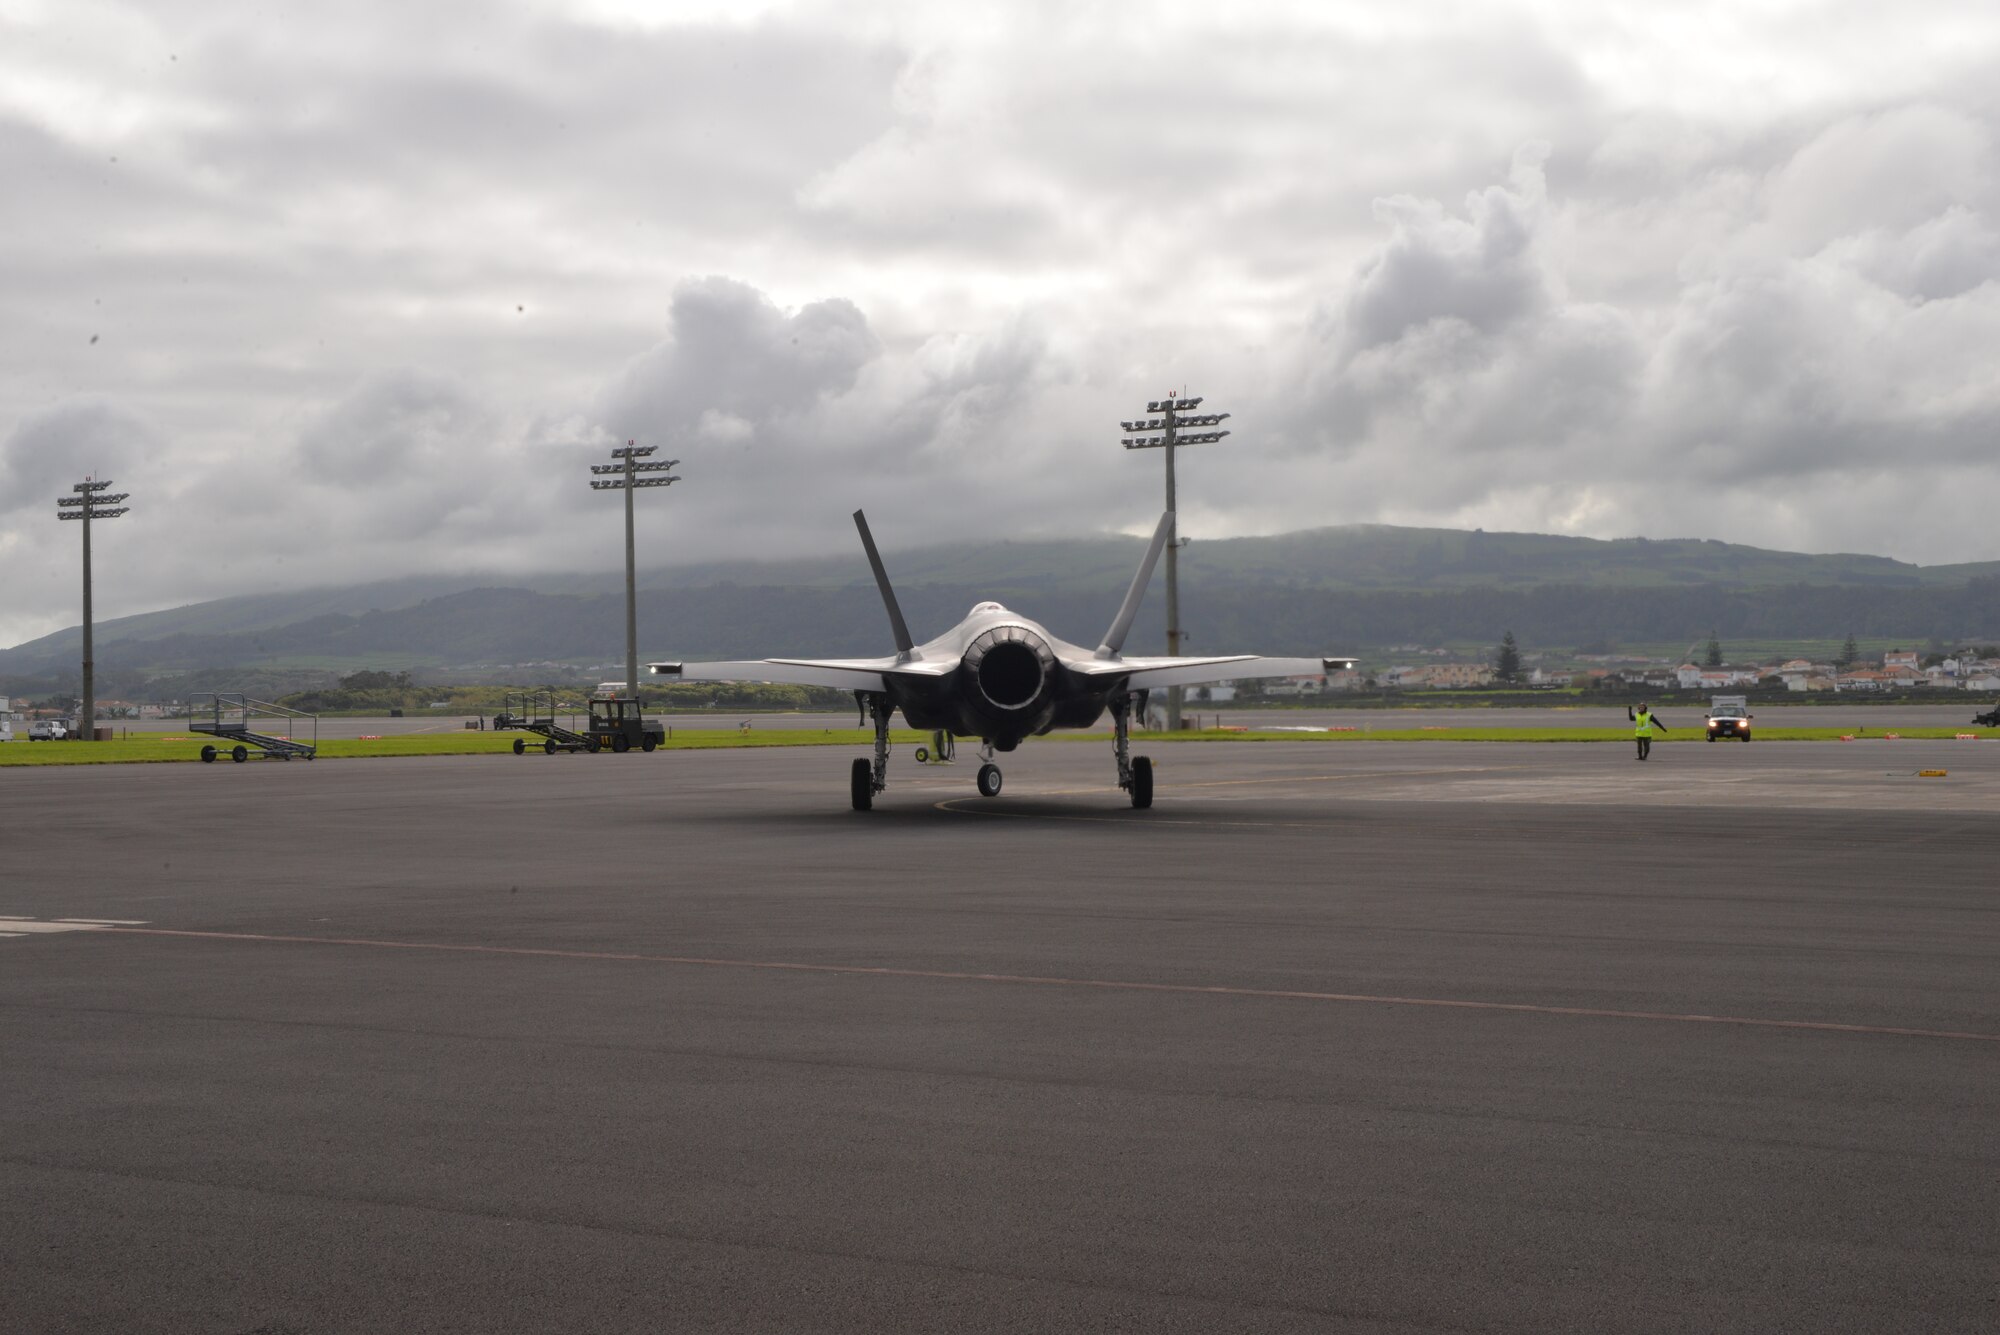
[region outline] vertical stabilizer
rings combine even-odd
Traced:
[[[914,644],[866,521],[864,511],[856,510],[853,517],[888,615],[899,656],[914,657]]]
[[[1172,530],[1174,516],[1172,511],[1164,512],[1144,558],[1117,615],[1096,652],[1098,659],[1112,659],[1118,657],[1144,596],[1152,573]]]

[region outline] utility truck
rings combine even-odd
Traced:
[[[1754,716],[1749,713],[1747,695],[1718,695],[1712,697],[1706,720],[1707,741],[1713,742],[1721,738],[1735,738],[1747,743],[1752,740],[1752,721]]]

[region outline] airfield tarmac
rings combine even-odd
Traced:
[[[1009,758],[1000,799],[972,795],[973,763],[920,770],[901,749],[874,813],[846,811],[846,749],[0,770],[12,835],[1,868],[0,1100],[0,1330],[273,1332],[417,1330],[1966,1331],[2000,1325],[2000,743],[1662,745],[1644,766],[1622,745],[1216,743],[1161,746],[1157,807],[1124,808],[1102,744],[1033,744]]]

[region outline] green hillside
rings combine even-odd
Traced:
[[[1730,642],[1831,639],[1850,633],[1920,642],[2000,633],[2000,562],[1928,568],[1870,555],[1788,553],[1703,540],[1622,540],[1365,525],[1193,543],[1182,557],[1182,595],[1191,646],[1295,653],[1395,645],[1490,643],[1506,628],[1537,647],[1696,641],[1715,628]],[[543,661],[582,666],[623,662],[621,578],[613,571],[483,580],[474,576],[421,576],[365,585],[230,598],[100,623],[98,662],[117,681],[179,685],[259,672],[291,678],[367,667],[534,670]],[[885,641],[879,604],[859,549],[807,561],[714,563],[646,572],[641,579],[642,650],[663,657],[879,653]],[[1073,540],[996,542],[890,551],[885,558],[919,636],[938,633],[983,597],[1004,600],[1082,644],[1100,634],[1144,549],[1140,538],[1106,535]],[[81,638],[74,628],[0,652],[0,691],[73,677]],[[1162,585],[1157,576],[1134,642],[1157,640]]]

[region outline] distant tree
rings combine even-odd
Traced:
[[[1521,678],[1521,659],[1514,633],[1509,629],[1504,635],[1495,659],[1495,673],[1497,680],[1507,683],[1517,683]]]
[[[1704,666],[1711,668],[1719,668],[1723,666],[1724,662],[1722,647],[1716,632],[1712,630],[1706,649],[1704,660]]]
[[[349,691],[378,690],[407,690],[413,686],[409,672],[390,673],[383,671],[363,670],[338,679],[340,688]]]
[[[1850,633],[1846,638],[1839,655],[1835,660],[1835,666],[1844,669],[1851,667],[1859,657],[1859,651],[1855,637]]]

